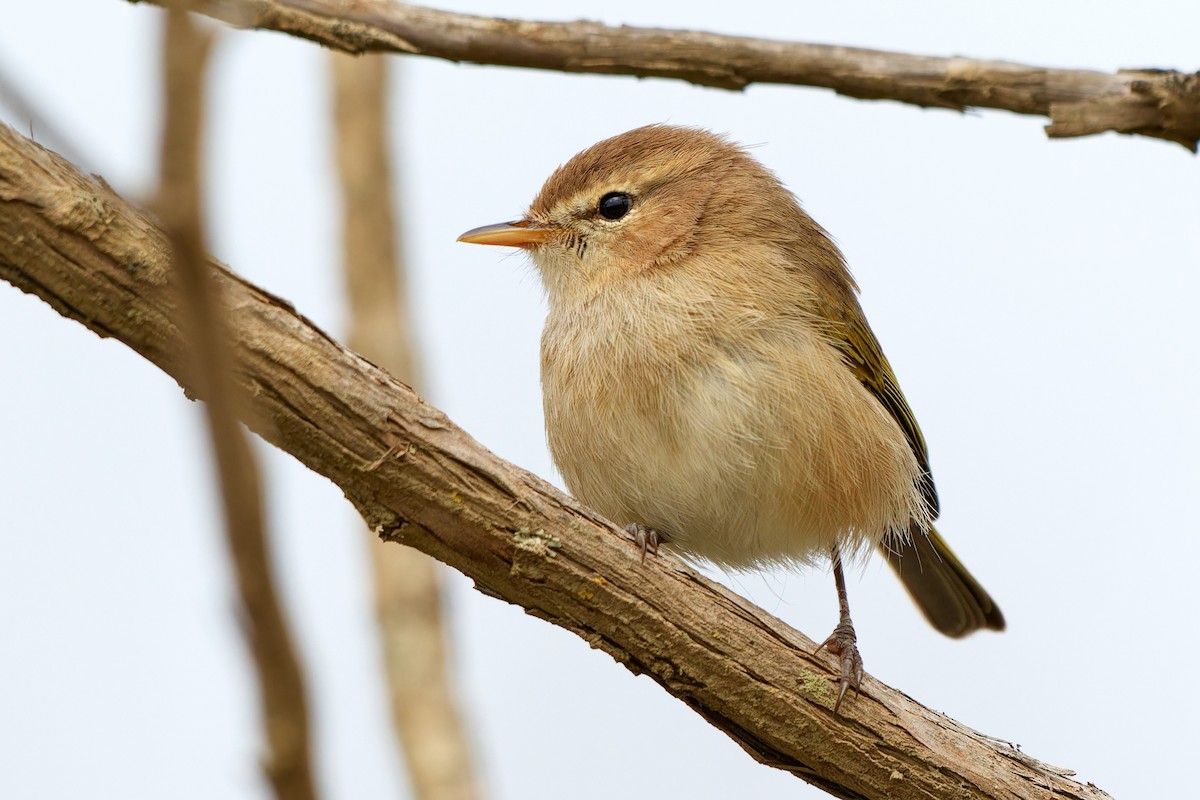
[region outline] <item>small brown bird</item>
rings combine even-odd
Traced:
[[[1005,626],[1000,610],[932,527],[939,506],[922,434],[859,304],[856,285],[838,248],[770,171],[726,139],[699,129],[651,125],[600,142],[575,156],[550,177],[522,220],[470,230],[459,241],[520,247],[529,250],[548,294],[549,312],[542,339],[542,378],[549,447],[569,488],[580,500],[631,530],[646,552],[662,541],[692,556],[737,569],[774,563],[803,564],[830,555],[839,599],[840,623],[823,645],[840,658],[841,676],[837,704],[863,674],[841,569],[843,555],[878,546],[932,626],[952,637]]]

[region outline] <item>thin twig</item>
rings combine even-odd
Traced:
[[[210,260],[208,268],[228,300],[237,384],[254,405],[244,419],[256,432],[338,486],[377,533],[412,546],[469,575],[483,593],[523,606],[530,614],[570,630],[635,673],[645,674],[733,739],[758,761],[789,772],[841,798],[917,798],[1103,800],[1108,794],[976,732],[866,675],[860,693],[833,715],[838,675],[830,658],[814,655],[815,642],[667,554],[645,561],[625,534],[540,479],[498,458],[398,381],[317,329],[290,306]],[[102,335],[116,337],[194,392],[181,355],[177,300],[163,285],[168,269],[164,235],[154,222],[102,184],[4,126],[0,126],[0,277]],[[407,442],[404,456],[367,468],[399,440]]]
[[[316,797],[310,766],[307,710],[302,677],[271,575],[258,472],[248,440],[238,421],[249,412],[236,401],[227,325],[220,290],[208,265],[201,216],[201,144],[204,68],[212,36],[194,25],[186,11],[172,9],[166,14],[163,53],[165,118],[161,154],[161,183],[156,206],[170,245],[183,334],[171,344],[179,348],[184,370],[204,400],[223,501],[227,539],[245,614],[243,620],[259,681],[268,746],[264,768],[278,800],[311,800]]]
[[[955,57],[935,57],[838,46],[749,38],[694,31],[609,26],[589,21],[548,22],[487,18],[377,0],[200,0],[197,10],[236,26],[280,31],[348,52],[380,51],[429,56],[455,61],[571,72],[669,78],[717,88],[739,90],[755,82],[823,87],[859,99],[884,99],[961,111],[974,106],[1049,117],[1049,137],[1076,137],[1111,131],[1167,139],[1195,151],[1200,134],[1200,74],[1154,69],[1122,70],[1112,74]],[[168,0],[130,0],[162,3]]]

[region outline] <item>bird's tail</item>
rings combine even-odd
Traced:
[[[962,637],[982,628],[1000,631],[1006,627],[1004,617],[991,597],[961,563],[933,527],[924,530],[913,524],[909,537],[894,536],[884,541],[880,548],[912,598],[928,620],[939,632],[951,637]]]

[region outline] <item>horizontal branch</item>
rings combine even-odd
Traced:
[[[1001,61],[925,56],[848,47],[769,40],[692,31],[609,26],[594,22],[539,22],[479,17],[378,0],[199,0],[195,9],[239,27],[277,30],[351,53],[379,51],[430,56],[455,61],[571,72],[670,78],[717,88],[739,90],[755,82],[823,87],[854,98],[895,100],[920,106],[952,109],[989,108],[1050,118],[1046,133],[1052,137],[1076,137],[1112,131],[1172,140],[1195,152],[1200,134],[1200,74],[1154,69],[1121,70],[1116,73],[1036,67]]]
[[[324,334],[286,303],[238,277],[213,260],[209,266],[227,304],[239,387],[250,407],[247,422],[258,434],[335,483],[381,536],[415,547],[470,576],[482,592],[522,606],[528,613],[570,630],[635,673],[647,675],[741,745],[753,757],[844,798],[1045,798],[1101,800],[1109,795],[927,708],[869,677],[838,717],[832,713],[836,675],[810,639],[667,554],[643,561],[628,537],[542,480],[494,456],[400,382]],[[118,339],[167,372],[192,396],[184,367],[178,309],[168,285],[169,244],[157,224],[97,180],[84,175],[60,158],[0,124],[0,277],[99,334]]]

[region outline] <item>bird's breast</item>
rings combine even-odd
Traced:
[[[880,538],[890,524],[907,524],[907,496],[912,490],[912,458],[900,433],[850,375],[828,343],[802,317],[776,314],[713,297],[699,298],[649,292],[642,296],[600,297],[579,305],[552,307],[542,339],[542,374],[547,435],[553,457],[573,495],[620,524],[639,523],[655,528],[685,552],[737,568],[772,561],[805,561],[838,541]]]

